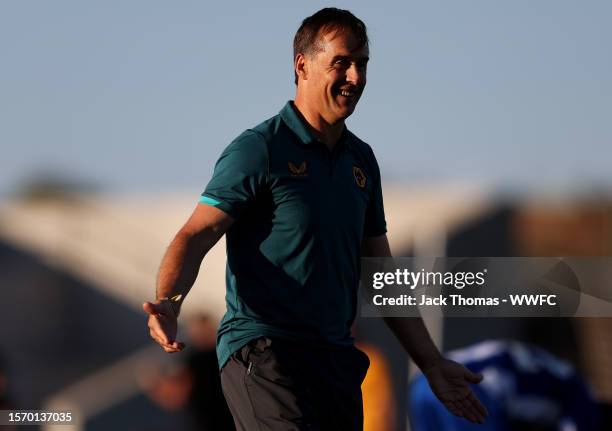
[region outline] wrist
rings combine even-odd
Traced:
[[[167,304],[168,307],[172,312],[177,319],[180,313],[180,309],[182,302],[183,296],[182,294],[179,294],[169,297],[168,296],[160,298],[158,300],[160,304]]]
[[[426,360],[422,361],[422,364],[419,365],[419,367],[423,373],[424,374],[426,374],[437,367],[444,361],[445,361],[445,357],[439,353],[436,355],[434,355]]]

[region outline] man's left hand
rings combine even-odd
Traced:
[[[470,388],[469,384],[476,384],[481,382],[483,378],[482,374],[477,374],[472,372],[462,365],[456,362],[443,358],[433,366],[424,371],[426,377],[433,392],[449,411],[457,416],[463,417],[472,422],[479,423],[484,423],[485,418],[488,414],[486,409]]]

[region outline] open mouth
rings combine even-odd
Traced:
[[[348,88],[339,88],[335,91],[336,95],[341,97],[347,100],[353,100],[351,101],[357,100],[360,94],[360,91],[355,87],[352,87]]]

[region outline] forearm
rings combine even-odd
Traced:
[[[219,238],[222,234],[210,229],[208,229],[197,234],[192,234],[183,230],[179,231],[169,246],[161,262],[157,280],[156,294],[158,299],[175,296],[181,294],[183,299],[187,294],[196,280],[202,260],[206,254]]]
[[[425,370],[440,360],[442,356],[430,337],[429,333],[420,317],[414,318],[401,318],[385,317],[384,321],[421,370]],[[386,234],[381,236],[365,238],[362,247],[362,256],[367,257],[391,258],[391,252]]]
[[[404,348],[412,358],[415,363],[423,372],[438,362],[442,357],[438,349],[433,342],[427,329],[424,324],[422,318],[416,317],[407,318],[385,317],[384,321],[391,330]]]

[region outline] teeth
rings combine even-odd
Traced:
[[[351,97],[356,93],[349,91],[343,90],[342,92],[341,90],[341,95],[347,97]]]

